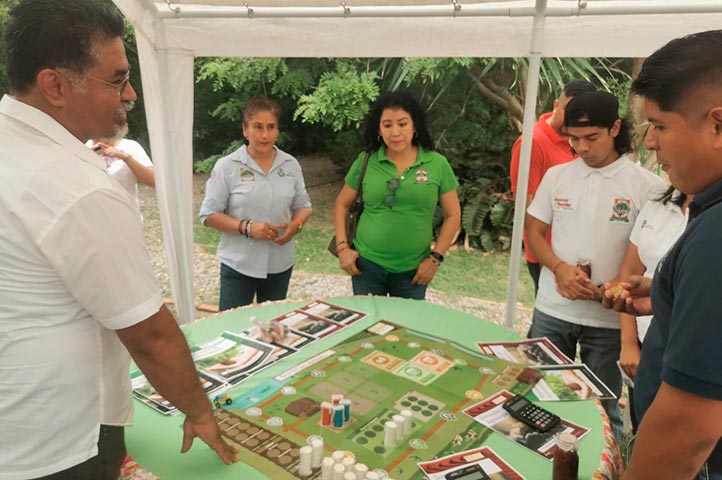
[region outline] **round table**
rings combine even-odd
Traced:
[[[336,333],[304,347],[301,351],[270,366],[229,391],[233,398],[248,392],[267,380],[367,328],[379,320],[384,320],[438,337],[454,341],[476,350],[476,342],[519,340],[518,335],[507,329],[474,316],[422,301],[369,296],[330,298],[328,302],[367,313],[367,317]],[[196,438],[193,448],[186,455],[180,455],[183,416],[167,417],[136,401],[134,426],[125,430],[128,452],[139,465],[165,480],[186,480],[262,479],[268,477],[241,462],[226,467],[211,449]],[[592,430],[580,441],[580,479],[600,478],[594,475],[599,466],[605,444],[603,424],[598,408],[593,400],[569,402],[545,402],[544,407],[568,420]],[[277,317],[309,302],[289,302],[241,308],[203,319],[182,328],[190,344],[196,345],[212,340],[223,331],[241,332],[250,326],[250,319],[253,315],[263,320]],[[497,434],[492,434],[485,443],[529,480],[551,478],[551,462]]]

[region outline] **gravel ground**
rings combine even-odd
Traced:
[[[157,273],[165,297],[170,298],[169,276],[166,268],[162,240],[162,235],[154,189],[140,185],[139,189],[141,206],[144,217],[144,233],[151,260]],[[343,275],[323,275],[294,271],[289,291],[288,297],[294,299],[310,299],[352,295],[350,277]],[[216,257],[195,246],[194,268],[197,306],[201,307],[197,316],[209,315],[207,306],[215,309],[215,305],[206,305],[217,301],[219,288],[219,265]],[[427,293],[427,301],[471,314],[498,324],[504,325],[505,304],[469,297],[452,296],[430,288]],[[525,335],[529,328],[531,313],[529,309],[519,306],[514,329],[521,335]],[[197,174],[194,178],[194,212],[197,212],[204,190],[206,177]],[[308,187],[313,202],[316,195],[328,189]]]

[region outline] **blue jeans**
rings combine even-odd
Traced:
[[[535,309],[533,313],[532,324],[528,334],[529,338],[546,337],[566,355],[571,359],[576,358],[577,342],[580,346],[580,355],[582,363],[586,364],[613,393],[619,397],[622,387],[622,380],[617,364],[621,347],[619,330],[579,325],[552,317]],[[601,401],[610,419],[613,432],[618,442],[622,439],[623,425],[617,399]]]
[[[398,273],[392,273],[387,271],[383,267],[360,256],[357,259],[356,264],[361,273],[360,275],[352,276],[352,285],[354,295],[372,295],[397,297],[421,300],[425,299],[427,285],[412,285],[411,281],[416,273],[415,269],[410,271]]]
[[[219,305],[219,311],[252,304],[255,296],[258,302],[281,300],[286,298],[293,267],[279,273],[268,274],[266,279],[256,278],[245,275],[224,264],[221,264],[220,298]]]

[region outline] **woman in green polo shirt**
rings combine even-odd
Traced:
[[[345,218],[358,190],[360,174],[366,153],[362,152],[351,166],[335,204],[334,219],[340,267],[352,276],[353,292],[357,295],[386,295],[424,300],[427,287],[443,261],[444,256],[460,226],[461,213],[457,193],[458,182],[446,158],[431,150],[432,142],[427,129],[423,110],[415,99],[405,93],[396,92],[382,95],[374,104],[365,122],[365,134],[366,152],[370,152],[367,168],[363,178],[363,193],[364,209],[359,221],[357,233],[352,245],[348,244],[345,232]],[[444,219],[439,235],[432,249],[432,222],[436,206],[441,203]]]

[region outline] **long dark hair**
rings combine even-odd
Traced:
[[[621,123],[618,135],[614,139],[614,148],[616,152],[619,156],[629,153],[633,152],[632,138],[632,134],[630,124],[627,119],[621,118]]]
[[[410,114],[416,133],[412,141],[413,145],[419,145],[428,150],[432,150],[433,144],[429,133],[427,129],[425,114],[421,106],[412,96],[405,92],[400,91],[382,94],[374,103],[364,122],[364,146],[367,151],[371,152],[376,150],[383,144],[383,140],[379,136],[379,126],[382,113],[385,109],[402,109]]]
[[[667,190],[655,200],[658,201],[665,205],[670,202],[680,207],[683,205],[687,198],[687,196],[685,193],[677,191],[674,186],[670,185]]]

